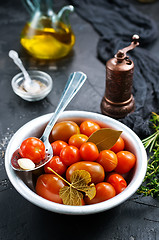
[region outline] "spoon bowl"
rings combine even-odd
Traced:
[[[44,160],[43,160],[38,164],[36,164],[35,168],[31,169],[24,169],[20,168],[17,162],[17,161],[20,157],[19,151],[17,149],[12,156],[11,161],[11,165],[14,170],[19,171],[32,171],[37,169],[45,165],[53,156],[53,151],[51,145],[49,141],[49,136],[52,129],[58,118],[72,99],[82,86],[87,78],[86,74],[85,74],[81,72],[72,72],[69,77],[65,87],[58,105],[54,113],[46,127],[40,139],[43,142],[45,146],[46,155]]]

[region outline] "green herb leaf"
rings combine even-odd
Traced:
[[[95,132],[91,135],[87,141],[87,142],[91,142],[95,143],[99,151],[105,150],[106,149],[110,149],[115,144],[122,132],[123,131],[119,131],[107,128],[103,128],[101,129],[100,129]]]
[[[151,135],[142,141],[144,145],[145,149],[147,149],[148,153],[150,156],[148,160],[147,172],[146,173],[143,183],[140,187],[137,192],[138,194],[142,194],[144,196],[151,196],[154,198],[159,198],[159,115],[155,113],[152,113],[152,117],[150,120],[152,123],[152,127],[154,128],[155,132]]]
[[[73,186],[75,188],[80,191],[84,192],[90,199],[90,200],[94,198],[96,193],[96,189],[94,184],[88,185],[91,181],[91,177],[90,173],[84,170],[77,170],[72,173],[74,174],[72,174],[70,179]]]
[[[78,206],[82,205],[82,201],[81,201],[83,198],[83,194],[77,190],[70,186],[65,186],[61,188],[59,194],[63,201],[63,204],[68,205]]]
[[[73,172],[70,179],[71,183],[70,182],[69,186],[64,186],[64,187],[60,189],[59,194],[62,199],[64,204],[68,205],[72,205],[76,206],[78,205],[82,205],[83,194],[81,193],[83,192],[91,199],[95,197],[96,193],[96,189],[94,184],[88,185],[91,181],[91,178],[90,173],[84,170],[77,170]]]

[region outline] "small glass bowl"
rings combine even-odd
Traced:
[[[20,73],[14,76],[11,83],[13,90],[16,94],[25,100],[30,101],[38,101],[46,97],[50,92],[52,90],[53,84],[52,78],[46,73],[41,71],[33,70],[32,71],[28,71],[29,75],[30,76],[32,80],[36,80],[43,84],[45,84],[45,87],[40,91],[36,93],[30,93],[25,91],[22,87],[22,85],[24,81],[24,77],[23,73]]]

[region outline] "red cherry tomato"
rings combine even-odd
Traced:
[[[85,204],[94,204],[102,202],[107,200],[115,196],[116,194],[114,187],[109,183],[103,182],[101,182],[96,185],[96,193],[95,197],[91,200],[87,197],[83,200],[87,203]]]
[[[117,153],[118,163],[116,168],[115,169],[116,172],[122,174],[129,172],[134,166],[136,161],[136,159],[135,155],[128,151],[121,151]]]
[[[114,188],[116,192],[116,194],[118,194],[122,192],[127,186],[127,184],[124,178],[120,175],[116,173],[111,173],[107,178],[107,182],[111,184]]]
[[[124,140],[122,139],[124,138],[119,137],[117,141],[114,145],[110,150],[111,150],[116,153],[120,151],[124,150],[125,144]]]
[[[113,151],[109,150],[104,150],[102,151],[101,151],[97,160],[98,163],[101,164],[106,172],[109,172],[115,169],[117,165],[118,161],[116,154]]]
[[[52,173],[52,171],[47,168],[49,167],[59,174],[59,175],[63,175],[65,172],[67,168],[66,166],[61,160],[59,156],[54,156],[44,167],[45,174],[46,173]]]
[[[88,139],[88,137],[86,135],[82,134],[76,134],[72,136],[71,136],[68,143],[70,144],[68,145],[76,146],[74,147],[80,148],[82,144],[86,142]]]
[[[62,122],[56,123],[52,130],[50,137],[51,138],[51,142],[58,140],[62,140],[66,142],[68,141],[71,136],[75,134],[79,134],[80,132],[79,126],[74,122],[72,121],[64,121]]]
[[[36,193],[42,197],[46,199],[57,203],[61,203],[62,205],[62,200],[59,195],[59,190],[67,184],[64,181],[54,174],[43,174],[38,177],[36,184]]]
[[[105,172],[104,169],[99,163],[86,161],[81,161],[73,164],[67,169],[66,174],[66,178],[70,183],[70,178],[72,174],[75,170],[85,170],[89,172],[91,176],[91,182],[96,184],[97,183],[104,181],[105,176]]]
[[[23,141],[19,149],[19,152],[22,158],[27,158],[31,159],[34,163],[38,163],[45,158],[45,146],[43,142],[39,139],[34,137],[30,137]]]
[[[82,206],[85,205],[84,199],[81,199],[81,202]]]
[[[61,140],[58,140],[52,143],[51,144],[53,151],[53,155],[56,156],[60,156],[60,153],[63,148],[69,145],[65,142]]]
[[[72,164],[81,160],[80,153],[79,149],[74,146],[68,146],[64,148],[63,148],[60,153],[60,158],[63,163],[68,166],[70,166]]]
[[[90,120],[85,120],[87,121],[82,122],[80,126],[80,132],[83,134],[87,135],[88,137],[94,132],[100,129],[100,126],[96,123]]]
[[[98,158],[99,154],[98,148],[97,147],[94,143],[90,142],[85,142],[87,143],[83,143],[80,148],[80,154],[83,160],[90,161],[94,161]]]

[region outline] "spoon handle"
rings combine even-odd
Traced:
[[[30,77],[28,73],[24,67],[22,62],[20,58],[19,57],[17,52],[13,50],[10,50],[9,53],[9,57],[13,59],[14,63],[20,68],[24,75],[24,78],[28,80],[23,82],[27,85],[26,88],[31,82],[31,81]]]
[[[65,87],[63,92],[59,103],[55,111],[46,128],[41,138],[42,141],[45,141],[48,137],[51,131],[59,116],[62,111],[63,113],[63,111],[72,99],[82,86],[87,78],[86,74],[85,74],[81,72],[75,72],[71,73]]]

